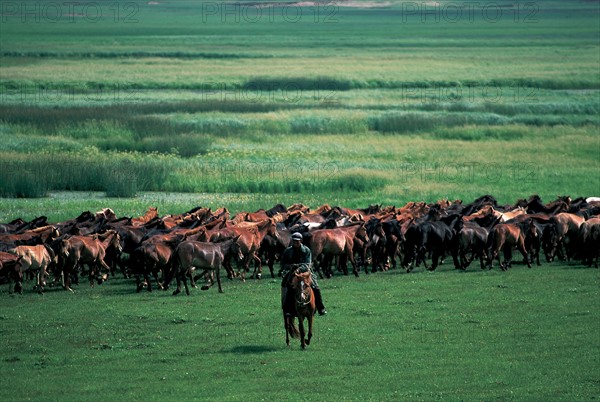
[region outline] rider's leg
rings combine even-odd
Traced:
[[[325,315],[328,313],[327,312],[324,305],[321,292],[317,281],[316,275],[313,272],[311,275],[312,282],[312,286],[315,297],[315,302],[319,315]]]

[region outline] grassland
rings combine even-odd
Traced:
[[[321,283],[330,315],[316,318],[314,342],[303,353],[297,340],[287,349],[279,311],[279,280],[224,283],[224,293],[193,291],[190,297],[172,297],[169,292],[135,293],[133,280],[114,279],[92,290],[82,283],[75,294],[51,289],[42,297],[27,289],[23,296],[8,297],[6,285],[0,288],[2,298],[0,366],[4,375],[0,395],[3,400],[242,400],[276,399],[353,400],[593,400],[600,391],[597,350],[600,346],[598,271],[577,266],[552,264],[529,270],[517,264],[510,272],[472,270],[462,274],[443,266],[437,273],[416,272],[408,274],[392,271],[357,278],[338,276]]]
[[[131,197],[146,191],[258,194],[312,194],[321,199],[333,194],[352,200],[369,193],[373,202],[399,203],[413,199],[470,198],[489,191],[507,202],[535,193],[551,199],[558,192],[584,197],[598,192],[599,104],[597,4],[552,2],[497,6],[485,4],[452,19],[453,2],[422,10],[402,2],[388,4],[387,8],[361,9],[337,5],[291,8],[302,13],[293,23],[280,4],[265,7],[255,22],[248,13],[258,10],[255,5],[187,2],[151,4],[133,2],[98,5],[69,14],[45,1],[4,5],[0,55],[0,161],[3,165],[0,197],[44,197],[54,191],[104,191],[110,196]],[[306,168],[298,174],[291,167],[300,164]]]
[[[599,3],[590,1],[482,2],[453,21],[453,2],[389,2],[385,8],[352,8],[338,2],[304,8],[297,22],[279,4],[262,8],[262,19],[252,20],[258,9],[243,2],[220,15],[231,3],[197,2],[99,2],[89,5],[25,0],[0,3],[0,222],[46,215],[52,223],[72,218],[83,211],[111,207],[120,216],[139,216],[152,204],[163,214],[184,212],[196,206],[227,207],[234,213],[299,202],[315,207],[324,203],[360,208],[375,203],[393,205],[444,198],[470,200],[489,192],[504,205],[535,193],[548,201],[560,194],[597,197],[600,191],[600,82]],[[9,298],[5,284],[1,288],[0,400],[529,400],[592,400],[600,395],[598,271],[577,266],[556,264],[530,270],[455,273],[446,267],[432,274],[390,272],[357,279],[340,277],[322,283],[330,315],[317,320],[316,340],[306,353],[284,346],[276,281],[225,283],[225,294],[195,292],[189,297],[171,297],[164,293],[134,294],[132,281],[114,278],[94,290],[81,285],[74,295],[51,289],[43,298],[30,292]],[[312,391],[298,391],[309,377]]]

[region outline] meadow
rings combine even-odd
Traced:
[[[546,200],[560,193],[576,197],[597,194],[599,103],[597,5],[589,2],[565,3],[485,4],[466,10],[449,1],[436,6],[402,2],[346,7],[342,2],[301,7],[278,4],[191,2],[89,4],[69,13],[53,3],[30,1],[3,6],[0,64],[0,152],[2,197],[45,197],[56,191],[100,191],[115,197],[134,197],[145,192],[265,194],[312,194],[326,202],[332,193],[354,204],[368,192],[373,202],[400,203],[416,199],[469,198],[488,192],[509,203],[537,192]]]
[[[171,296],[171,292],[136,293],[134,279],[113,278],[92,290],[83,280],[74,295],[60,289],[49,289],[42,297],[27,287],[23,295],[9,297],[5,284],[0,289],[3,346],[0,350],[0,366],[4,374],[0,394],[2,400],[259,400],[263,399],[298,400],[594,400],[600,392],[597,351],[600,346],[598,270],[574,264],[549,264],[529,269],[517,264],[508,272],[478,270],[473,267],[462,274],[445,265],[432,274],[419,269],[409,275],[399,270],[356,278],[338,275],[321,283],[329,315],[316,318],[314,339],[304,352],[296,339],[287,348],[279,304],[280,279],[242,282],[225,280],[223,293],[193,289],[190,296]]]
[[[360,207],[376,204],[401,206],[410,201],[465,200],[492,193],[502,205],[538,193],[546,203],[563,194],[574,198],[600,195],[600,82],[599,3],[591,1],[497,2],[371,2],[293,3],[153,1],[61,3],[42,0],[0,2],[0,222],[46,215],[52,223],[111,206],[118,216],[141,216],[152,205],[162,214],[181,213],[197,206],[226,207],[233,213],[301,202],[314,208],[323,204]],[[238,400],[242,399],[365,400],[590,400],[599,396],[598,270],[567,264],[545,265],[540,269],[457,273],[445,266],[436,273],[405,274],[395,271],[356,278],[337,277],[323,284],[330,316],[317,318],[317,338],[307,352],[285,347],[278,302],[279,281],[226,282],[224,293],[194,291],[190,297],[172,297],[164,293],[135,294],[131,280],[116,278],[93,290],[81,285],[74,295],[53,289],[41,297],[31,292],[9,298],[5,284],[0,289],[0,332],[5,345],[0,352],[0,400]],[[311,379],[312,392],[298,391],[299,377]]]

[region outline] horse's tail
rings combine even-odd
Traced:
[[[285,321],[286,329],[288,333],[292,338],[296,338],[299,336],[299,332],[295,325],[293,316],[285,316]]]
[[[165,273],[165,278],[163,284],[164,290],[168,289],[169,285],[173,278],[173,277],[178,275],[178,271],[180,268],[181,263],[178,255],[177,248],[173,253],[168,263],[165,268],[166,272]]]

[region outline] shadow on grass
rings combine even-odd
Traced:
[[[276,351],[277,349],[271,346],[257,345],[244,345],[242,346],[236,346],[229,349],[223,349],[223,352],[238,354],[257,354]]]

